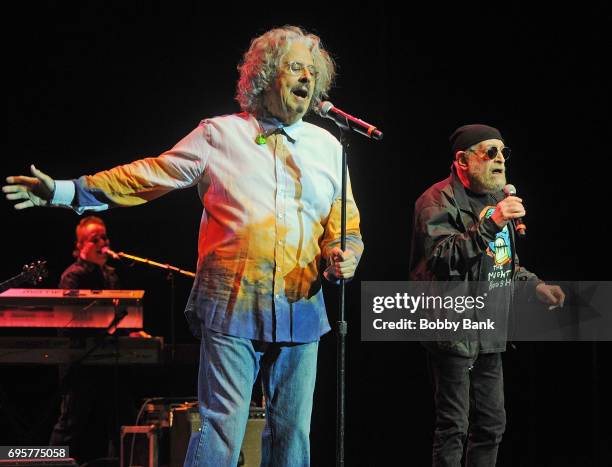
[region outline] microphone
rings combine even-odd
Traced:
[[[362,120],[352,116],[337,108],[330,101],[325,101],[320,103],[317,109],[320,116],[334,120],[338,126],[344,129],[349,129],[375,140],[381,140],[383,137],[383,133],[374,126]]]
[[[107,255],[111,257],[116,260],[120,260],[121,259],[120,255],[112,250],[108,247],[103,247],[101,251],[102,251],[102,253]]]
[[[520,237],[526,237],[526,226],[521,217],[513,219],[514,226],[515,224],[515,229]],[[504,185],[503,191],[506,197],[511,196],[516,196],[517,192],[515,186],[511,184]]]

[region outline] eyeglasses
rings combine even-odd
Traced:
[[[482,152],[491,160],[496,158],[499,152],[499,150],[495,145]],[[506,161],[511,157],[511,149],[508,147],[504,147],[501,149],[501,153]],[[472,152],[476,153],[477,151],[473,149],[467,149],[466,152]]]
[[[300,76],[303,75],[304,69],[308,70],[310,74],[316,78],[318,75],[318,71],[314,65],[306,65],[300,62],[296,61],[287,62],[287,66],[292,75]]]

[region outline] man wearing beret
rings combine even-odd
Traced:
[[[533,294],[541,301],[552,306],[563,306],[564,293],[558,286],[548,285],[520,265],[515,248],[515,222],[526,214],[521,199],[515,196],[504,197],[502,190],[506,183],[506,161],[511,153],[498,129],[485,125],[475,124],[459,127],[449,138],[454,159],[449,177],[433,185],[420,196],[416,203],[410,267],[412,281],[459,281],[468,295],[487,287],[487,305],[498,316],[507,316],[515,293]],[[467,466],[494,466],[506,421],[504,406],[502,361],[501,354],[506,348],[506,338],[476,332],[476,338],[459,337],[456,341],[430,342],[425,343],[434,386],[435,424],[433,447],[433,466],[460,466],[467,440],[465,460]]]

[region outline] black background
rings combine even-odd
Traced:
[[[277,25],[298,24],[319,35],[339,64],[337,84],[329,97],[336,105],[384,130],[384,141],[378,144],[356,135],[351,139],[350,168],[354,193],[362,214],[362,231],[366,248],[356,278],[349,287],[347,465],[427,465],[430,461],[432,402],[423,349],[412,343],[361,343],[359,333],[359,282],[363,280],[407,280],[413,202],[429,185],[446,177],[451,162],[447,137],[459,124],[486,123],[500,128],[513,153],[508,178],[526,202],[529,237],[518,246],[523,264],[546,280],[609,280],[607,235],[610,143],[609,120],[609,14],[601,2],[543,8],[515,3],[453,7],[431,3],[427,8],[384,4],[331,4],[258,2],[214,7],[207,3],[87,2],[69,7],[62,2],[49,2],[5,10],[2,39],[6,123],[0,176],[24,173],[31,162],[57,179],[72,178],[167,150],[205,118],[239,110],[233,99],[237,64],[252,38]],[[609,368],[612,354],[609,343],[524,343],[504,355],[508,425],[499,460],[501,466],[581,466],[610,464]],[[146,206],[103,212],[114,248],[194,270],[201,205],[194,189],[172,193]],[[53,287],[70,260],[77,216],[68,210],[29,210],[17,213],[7,201],[0,204],[3,257],[0,280],[16,274],[24,263],[41,258],[48,260],[51,275],[43,287]],[[36,420],[56,382],[50,368],[3,368],[4,408],[15,408],[26,425],[21,439],[5,421],[0,439],[44,444],[50,427]],[[322,339],[311,437],[313,465],[334,465],[335,339],[331,333]],[[169,340],[169,288],[164,273],[137,265],[120,271],[125,287],[146,289],[146,330]],[[196,364],[186,364],[169,372],[149,373],[149,395],[195,395]],[[191,283],[177,279],[177,342],[193,343],[181,314]],[[326,287],[330,322],[336,317],[336,289]],[[333,124],[310,115],[309,120],[334,131]]]

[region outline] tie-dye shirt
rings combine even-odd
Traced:
[[[256,144],[256,137],[270,126],[272,122],[259,122],[251,114],[242,113],[205,120],[170,150],[154,158],[147,158],[71,181],[57,181],[52,206],[70,206],[78,212],[103,210],[115,206],[134,206],[156,198],[172,190],[197,185],[204,208],[200,226],[197,274],[185,312],[193,333],[199,336],[201,322],[209,329],[230,335],[269,342],[313,342],[330,329],[325,310],[319,269],[333,247],[340,245],[341,147],[337,140],[324,129],[303,121],[284,127],[285,134],[274,134],[267,138],[266,144]],[[359,227],[359,215],[349,184],[347,200],[347,247],[359,258],[363,249]]]

